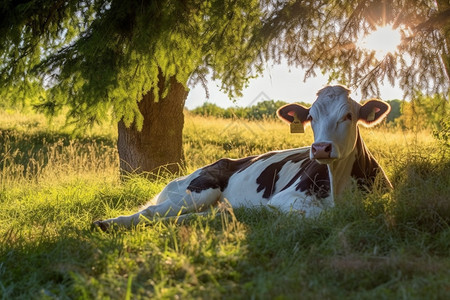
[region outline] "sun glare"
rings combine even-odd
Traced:
[[[399,29],[395,29],[390,26],[381,27],[365,36],[357,42],[357,46],[362,49],[375,52],[375,57],[379,60],[383,59],[388,53],[395,54],[401,42],[401,35]]]

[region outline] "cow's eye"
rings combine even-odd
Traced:
[[[345,116],[345,120],[352,120],[352,115],[353,114],[349,113]]]

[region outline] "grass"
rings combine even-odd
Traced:
[[[404,132],[383,128],[362,131],[363,137],[392,180],[396,190],[384,195],[376,191],[372,194],[348,193],[338,202],[337,207],[312,220],[282,215],[270,209],[237,209],[219,217],[194,218],[186,224],[156,223],[146,227],[141,225],[130,231],[121,230],[107,234],[91,228],[91,221],[133,212],[150,198],[158,193],[171,178],[162,178],[151,182],[135,175],[125,182],[119,180],[114,126],[105,126],[82,136],[71,136],[68,131],[60,130],[60,119],[51,126],[39,115],[24,115],[13,112],[1,112],[0,121],[0,298],[5,299],[137,299],[141,298],[270,299],[448,299],[450,295],[450,150],[445,148],[427,132]],[[238,157],[307,145],[313,140],[309,129],[305,135],[290,135],[285,125],[275,121],[246,122],[187,116],[185,127],[186,173],[222,157]]]

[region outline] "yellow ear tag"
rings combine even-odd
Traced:
[[[290,125],[290,132],[293,133],[304,133],[304,128],[302,123],[298,118],[296,114],[294,114],[294,120]]]

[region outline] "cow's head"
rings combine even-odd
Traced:
[[[320,90],[317,94],[317,99],[309,109],[297,104],[289,104],[282,107],[277,111],[278,117],[291,124],[296,118],[305,125],[310,124],[314,133],[314,142],[311,147],[311,151],[310,155],[311,159],[315,159],[320,163],[329,163],[334,160],[347,157],[353,150],[355,146],[358,132],[357,125],[361,124],[367,127],[371,127],[381,122],[390,111],[390,105],[380,100],[373,99],[366,102],[362,105],[353,100],[349,96],[350,90],[345,87],[340,85],[328,86]]]

